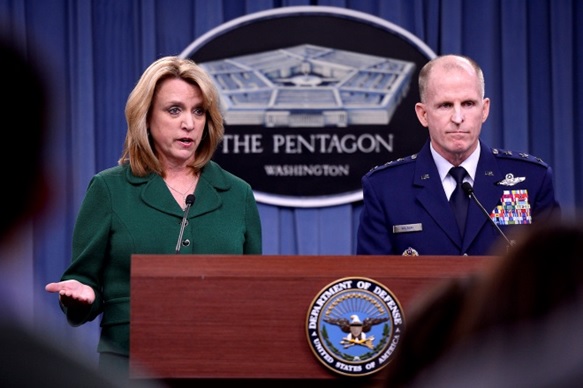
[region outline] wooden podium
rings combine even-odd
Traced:
[[[406,324],[408,306],[413,299],[440,279],[464,276],[483,267],[493,257],[427,256],[363,256],[353,255],[335,256],[235,255],[139,255],[132,255],[131,276],[130,374],[133,379],[157,378],[173,386],[197,380],[239,384],[243,382],[259,385],[264,382],[281,385],[286,382],[296,385],[305,381],[315,382],[320,387],[338,385],[339,376],[325,367],[312,352],[306,334],[306,321],[309,308],[315,297],[330,283],[345,277],[366,277],[382,284],[392,292],[402,307]]]

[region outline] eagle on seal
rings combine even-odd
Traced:
[[[341,341],[345,348],[355,345],[362,345],[371,348],[374,337],[367,338],[366,333],[371,330],[372,326],[388,321],[388,317],[379,318],[379,317],[374,318],[368,317],[361,321],[358,315],[354,314],[350,316],[350,320],[343,318],[335,318],[327,317],[323,319],[327,323],[339,326],[342,331],[349,334]]]

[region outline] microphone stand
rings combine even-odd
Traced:
[[[175,253],[178,254],[180,250],[181,243],[187,221],[188,214],[191,206],[194,202],[195,198],[194,194],[189,194],[186,198],[185,202],[186,206],[182,220],[181,225],[180,231],[175,250]]]
[[[487,218],[491,223],[496,228],[499,233],[506,241],[509,247],[515,246],[515,242],[508,239],[506,235],[503,232],[498,225],[490,216],[488,212],[477,198],[474,192],[472,185],[467,182],[462,183],[462,188],[466,194],[470,196],[480,208]]]

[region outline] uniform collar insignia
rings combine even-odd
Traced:
[[[498,182],[497,181],[497,185],[508,186],[513,186],[519,183],[524,181],[527,177],[516,177],[511,173],[507,173],[504,179]]]

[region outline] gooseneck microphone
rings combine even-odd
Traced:
[[[488,212],[480,202],[477,198],[474,192],[472,185],[468,182],[464,182],[462,185],[462,188],[465,193],[473,199],[485,215],[488,220],[492,223],[499,233],[506,241],[509,247],[514,246],[514,241],[509,240],[503,232],[498,225],[490,216]]]
[[[181,251],[180,250],[182,239],[184,233],[185,227],[187,223],[187,219],[190,208],[194,202],[195,198],[194,194],[189,194],[186,198],[185,200],[186,206],[182,220],[181,225],[180,231],[175,250],[176,255],[177,254]]]

